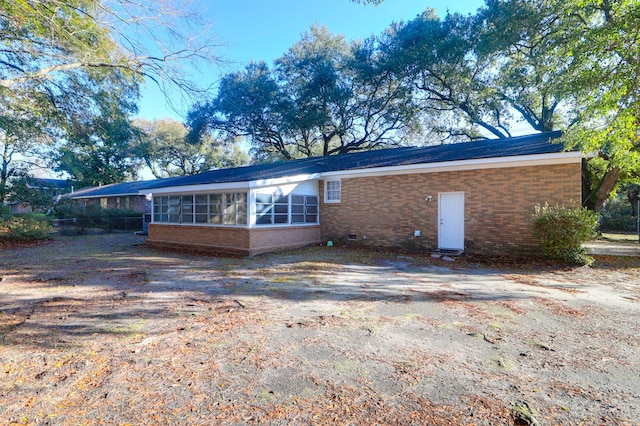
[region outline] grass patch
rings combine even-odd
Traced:
[[[141,338],[143,335],[144,324],[141,322],[136,322],[131,324],[125,325],[118,325],[111,327],[106,330],[107,333],[118,335],[123,339],[127,340],[131,340]]]
[[[295,276],[282,276],[269,280],[273,283],[285,284],[300,283],[300,278]]]

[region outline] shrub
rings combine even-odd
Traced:
[[[596,214],[588,209],[579,207],[567,208],[563,206],[553,207],[545,204],[544,206],[537,205],[533,216],[533,235],[540,240],[543,257],[575,264],[589,264],[593,262],[593,258],[588,255],[588,251],[581,247],[582,243],[595,237],[598,223]]]
[[[125,209],[104,209],[98,206],[91,205],[86,207],[82,207],[72,204],[63,204],[56,207],[54,211],[55,216],[61,219],[62,226],[59,227],[59,232],[66,235],[78,235],[83,234],[90,229],[95,228],[101,229],[107,232],[111,232],[115,230],[138,230],[142,229],[142,217],[143,213]]]
[[[103,209],[100,213],[99,219],[96,220],[98,226],[108,232],[115,230],[138,230],[142,229],[142,213],[126,209]]]
[[[44,239],[48,238],[50,233],[53,232],[53,228],[48,220],[36,216],[26,215],[21,216],[14,216],[4,219],[0,218],[0,241],[23,241],[40,239]]]
[[[637,230],[637,218],[634,216],[621,216],[617,217],[600,217],[600,231],[625,232],[633,232]]]

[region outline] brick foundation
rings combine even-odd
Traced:
[[[296,248],[321,242],[320,226],[299,226],[268,228],[242,228],[215,226],[203,226],[156,224],[150,224],[147,243],[153,246],[178,249],[182,248],[215,254],[215,253],[244,256],[291,248]]]

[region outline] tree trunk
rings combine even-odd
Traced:
[[[609,197],[612,191],[617,183],[620,172],[620,170],[617,166],[607,171],[597,189],[597,196],[594,208],[594,211],[597,213]]]
[[[4,203],[6,199],[7,193],[7,186],[9,175],[9,163],[11,159],[11,153],[9,150],[8,145],[9,144],[5,143],[3,148],[2,157],[2,163],[0,166],[0,205]]]
[[[582,192],[583,196],[582,205],[587,208],[596,212],[597,214],[609,197],[612,191],[616,186],[620,172],[620,168],[614,167],[606,172],[605,175],[595,188],[593,186],[593,176],[590,172],[586,159],[583,159],[582,176]]]
[[[628,190],[626,194],[631,206],[632,210],[631,216],[637,216],[638,214],[638,202],[640,198],[640,187],[635,187],[633,188]]]
[[[592,181],[592,176],[589,169],[587,159],[583,157],[582,162],[582,206],[587,208],[592,211],[595,210],[595,194],[591,191]]]

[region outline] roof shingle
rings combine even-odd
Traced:
[[[213,170],[193,175],[146,181],[110,185],[76,192],[73,197],[78,198],[137,193],[137,191],[178,186],[255,181],[265,179],[273,179],[291,176],[364,169],[469,160],[555,153],[564,152],[564,145],[550,142],[561,136],[561,132],[556,131],[503,139],[488,139],[472,142],[422,147],[407,147],[393,148],[324,157],[318,157],[225,169]]]

